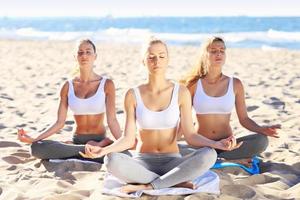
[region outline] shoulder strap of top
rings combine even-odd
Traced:
[[[228,91],[232,91],[233,92],[234,91],[233,84],[234,77],[230,77],[229,84],[229,86]]]
[[[203,87],[201,82],[201,78],[200,80],[199,78],[196,84],[195,92],[194,93],[194,97],[197,95],[199,95],[203,93]]]
[[[103,76],[99,86],[99,90],[105,89],[104,88],[107,78]]]
[[[174,88],[173,89],[171,102],[174,103],[172,102],[178,103],[179,90],[180,88],[178,83],[174,82]]]
[[[72,82],[72,80],[68,80],[69,86],[68,93],[70,94],[74,94],[73,80]]]
[[[141,98],[140,92],[138,87],[134,87],[133,89],[135,96],[137,105],[141,103],[142,99]]]

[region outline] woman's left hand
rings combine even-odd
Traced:
[[[274,138],[279,138],[279,136],[277,130],[278,129],[282,128],[281,127],[281,125],[277,124],[279,125],[266,126],[262,126],[260,132],[261,133],[267,136],[276,137]]]
[[[217,146],[215,148],[227,151],[231,151],[238,148],[242,145],[243,142],[239,142],[238,144],[234,136],[230,136],[227,138],[223,139],[216,142]]]
[[[99,147],[99,146],[87,143],[85,146],[85,152],[83,153],[84,152],[79,152],[80,155],[85,158],[96,158],[104,156],[102,147]]]

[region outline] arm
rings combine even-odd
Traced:
[[[116,115],[115,104],[115,87],[113,81],[109,80],[107,80],[105,86],[106,100],[105,105],[106,103],[106,109],[107,123],[111,131],[111,132],[116,140],[121,137],[121,131],[120,126],[117,119]]]
[[[136,104],[134,95],[132,90],[130,90],[126,93],[125,100],[125,106],[126,118],[124,135],[123,135],[113,143],[111,145],[104,147],[95,146],[87,144],[85,147],[85,153],[84,155],[81,151],[80,154],[84,157],[90,158],[101,157],[112,152],[120,152],[129,149],[135,145],[135,133],[136,129],[135,118],[135,110]]]
[[[240,124],[247,129],[251,131],[274,137],[278,137],[278,132],[277,134],[276,129],[280,128],[280,125],[266,126],[260,126],[249,117],[247,113],[246,105],[245,100],[244,89],[241,81],[240,80],[235,78],[234,81],[234,87],[236,100],[235,104],[236,110]]]
[[[185,87],[181,86],[180,88],[179,97],[180,112],[181,114],[180,116],[181,126],[184,136],[188,144],[198,147],[204,147],[206,146],[218,149],[227,150],[232,150],[239,147],[242,143],[236,144],[236,142],[235,138],[231,136],[225,139],[219,141],[215,141],[207,138],[197,133],[194,126],[192,122],[191,101],[191,96],[189,92]]]
[[[193,103],[193,101],[192,103],[195,92],[197,84],[196,83],[198,82],[195,82],[195,83],[188,86],[187,85],[188,92],[189,90],[189,94],[191,97],[191,108]],[[182,140],[183,132],[181,125],[181,124],[180,122],[177,134],[177,140]],[[194,118],[192,122],[194,123]],[[197,125],[198,127],[198,124]]]
[[[68,105],[68,82],[66,82],[63,86],[60,92],[60,101],[58,110],[57,115],[57,119],[55,123],[50,127],[43,132],[38,136],[35,138],[33,138],[27,135],[22,129],[18,131],[18,137],[20,141],[28,143],[32,143],[37,141],[42,140],[56,133],[62,128],[63,128],[67,115]]]

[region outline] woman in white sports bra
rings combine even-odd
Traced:
[[[62,87],[60,94],[60,101],[58,109],[57,119],[55,123],[36,137],[30,136],[22,129],[18,131],[18,137],[20,141],[32,144],[31,147],[32,155],[40,159],[77,158],[81,158],[78,151],[84,151],[87,142],[101,146],[107,146],[113,142],[106,136],[105,132],[104,118],[106,113],[108,125],[113,136],[117,139],[121,136],[121,130],[115,114],[115,89],[113,81],[106,78],[95,73],[93,69],[94,61],[97,59],[96,48],[93,42],[89,39],[79,40],[76,48],[77,54],[76,58],[79,65],[79,76],[66,82]],[[72,144],[49,140],[43,140],[56,133],[64,127],[67,115],[68,107],[73,111],[76,127],[73,137],[73,144]],[[101,158],[97,160],[101,162]]]
[[[218,151],[218,157],[224,158],[228,160],[241,159],[245,159],[249,161],[254,156],[264,151],[268,144],[267,136],[278,137],[276,129],[281,127],[279,125],[269,126],[260,126],[248,117],[245,101],[244,90],[242,83],[238,78],[228,77],[222,73],[222,68],[225,62],[226,56],[226,48],[223,39],[218,37],[212,37],[203,43],[200,54],[195,66],[192,70],[181,82],[188,87],[189,90],[192,97],[193,107],[196,113],[198,134],[202,135],[212,140],[218,140],[229,137],[234,135],[230,125],[230,118],[232,109],[235,107],[241,125],[247,129],[255,133],[237,139],[239,148],[231,151]]]
[[[235,142],[230,137],[219,141],[210,140],[202,136],[197,134],[192,123],[191,100],[188,89],[183,86],[166,79],[165,75],[168,63],[168,53],[166,44],[160,40],[156,39],[151,39],[146,45],[143,55],[143,64],[148,68],[148,81],[144,84],[129,90],[126,95],[125,100],[126,122],[124,135],[113,144],[103,148],[87,144],[85,157],[97,157],[106,155],[105,162],[108,172],[129,184],[122,188],[122,192],[129,193],[144,189],[157,189],[175,186],[192,188],[196,187],[190,181],[201,175],[211,168],[216,160],[216,153],[214,148],[218,149],[229,150],[235,148]],[[185,137],[189,144],[200,148],[192,154],[184,157],[180,155],[177,143],[177,129],[180,122]],[[116,153],[129,149],[135,145],[135,138],[137,138],[135,153],[131,157],[123,153]],[[136,136],[136,128],[138,128],[138,132]]]

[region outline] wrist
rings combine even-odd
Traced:
[[[218,149],[218,145],[219,141],[217,141],[211,140],[210,145],[209,145],[211,148]]]

